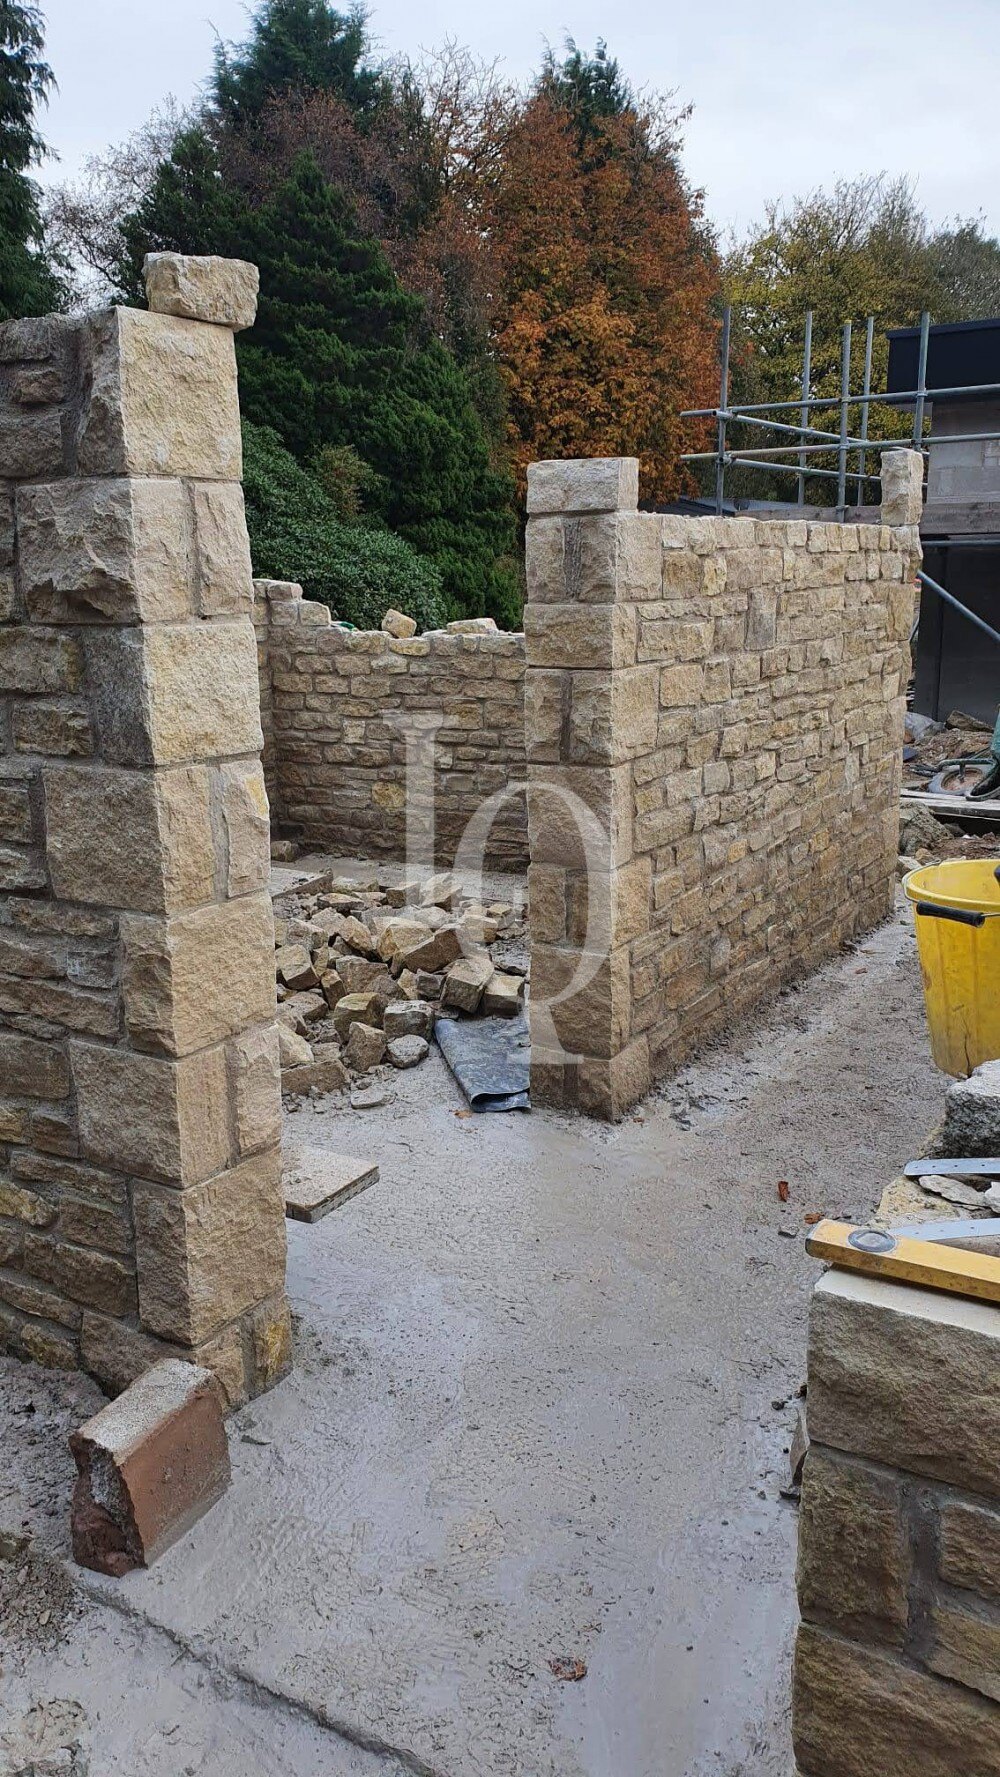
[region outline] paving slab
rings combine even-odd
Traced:
[[[286,1146],[283,1155],[283,1183],[286,1217],[303,1222],[314,1223],[379,1181],[378,1164],[316,1145]]]

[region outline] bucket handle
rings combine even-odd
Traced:
[[[936,905],[925,902],[917,902],[914,909],[918,915],[948,920],[978,928],[985,924],[987,915],[983,912]]]

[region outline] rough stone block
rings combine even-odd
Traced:
[[[527,510],[529,516],[548,514],[603,512],[636,509],[638,501],[639,462],[634,458],[593,458],[543,461],[528,465]]]
[[[530,1015],[533,1043],[538,1032],[542,1047],[550,1051],[559,1046],[570,1056],[587,1055],[609,1060],[626,1046],[630,1036],[632,996],[629,957],[626,949],[607,954],[539,945],[533,946]],[[546,1022],[555,1035],[557,1043],[543,1035]]]
[[[442,995],[442,1003],[447,1007],[470,1013],[475,1013],[494,974],[494,965],[488,955],[478,956],[473,955],[456,960],[447,970]]]
[[[30,413],[12,411],[0,414],[0,478],[19,480],[63,475],[66,471],[66,455],[60,414],[56,409]]]
[[[274,955],[273,918],[269,894],[258,894],[176,915],[168,921],[128,916],[122,919],[124,1008],[127,1032],[135,1048],[177,1057],[187,1055],[273,1019],[275,1006],[272,972]]]
[[[84,662],[80,645],[73,639],[48,629],[24,627],[0,629],[0,691],[39,695],[78,691],[83,681]]]
[[[102,753],[118,765],[164,765],[244,754],[259,755],[262,745],[256,640],[248,618],[150,626],[135,635],[109,635],[88,645],[88,660],[104,688],[95,700],[101,716]],[[123,696],[129,700],[124,712],[120,706]]]
[[[240,1034],[230,1045],[229,1055],[233,1084],[233,1100],[238,1153],[243,1156],[280,1143],[281,1127],[280,1073],[278,1057],[278,1036],[274,1025]]]
[[[145,1330],[191,1347],[201,1343],[262,1299],[283,1291],[285,1270],[284,1200],[282,1191],[280,1154],[273,1150],[253,1157],[201,1184],[179,1191],[138,1182],[133,1188],[140,1321]]]
[[[648,1039],[641,1036],[627,1043],[613,1055],[607,1058],[590,1055],[582,1057],[576,1070],[575,1102],[582,1113],[616,1122],[641,1098],[648,1093],[653,1083]],[[532,1069],[532,1091],[534,1095],[534,1063]]]
[[[908,450],[888,450],[881,453],[881,511],[883,524],[891,526],[917,526],[920,522],[923,506],[922,488],[924,467],[922,453]]]
[[[633,794],[629,766],[530,766],[527,799],[529,838],[532,864],[549,864],[599,875],[629,861],[633,854]]]
[[[866,1646],[856,1646],[812,1625],[802,1624],[797,1640],[793,1697],[793,1744],[804,1777],[875,1777],[899,1772],[914,1777],[1000,1777],[1000,1708],[967,1690],[923,1673],[913,1665]]]
[[[301,1096],[311,1093],[331,1093],[343,1090],[349,1083],[349,1074],[337,1055],[326,1055],[307,1064],[281,1069],[281,1093],[293,1096]]]
[[[111,1315],[121,1316],[134,1312],[136,1303],[135,1277],[130,1266],[116,1258],[55,1238],[33,1233],[26,1236],[24,1246],[24,1267],[27,1272],[48,1284],[61,1295],[81,1304]]]
[[[5,1092],[18,1097],[28,1097],[43,1100],[60,1100],[68,1097],[70,1090],[70,1069],[62,1047],[9,1031],[0,1030],[0,1076]]]
[[[655,747],[658,729],[660,676],[658,668],[650,664],[612,672],[576,672],[571,675],[572,688],[569,718],[569,758],[580,763],[617,763],[651,751]]]
[[[247,615],[253,607],[252,569],[242,486],[237,482],[195,484],[191,489],[195,526],[197,599],[199,612],[203,617]]]
[[[186,492],[181,481],[142,479],[69,480],[17,490],[19,568],[24,604],[30,618],[47,623],[113,622],[128,623],[176,620],[187,616],[191,608],[191,536]]]
[[[809,1331],[809,1419],[812,1440],[988,1495],[1000,1495],[1000,1398],[995,1381],[1000,1348],[1000,1311],[986,1304],[849,1273],[830,1271],[814,1292]]]
[[[931,1606],[929,1623],[930,1645],[924,1661],[931,1670],[1000,1703],[1000,1614],[993,1608],[968,1601],[972,1608],[962,1608],[952,1602],[939,1599]]]
[[[88,757],[94,752],[94,737],[90,717],[85,709],[68,707],[62,703],[47,703],[34,698],[15,702],[11,714],[11,733],[16,751],[63,757]]]
[[[168,252],[146,254],[143,267],[148,303],[150,311],[179,316],[240,331],[252,327],[255,322],[259,289],[259,272],[256,266],[247,262],[213,255],[197,256]]]
[[[954,1499],[946,1499],[941,1502],[939,1537],[939,1571],[941,1579],[953,1586],[970,1590],[1000,1603],[1000,1511]]]
[[[137,1567],[148,1567],[177,1540],[222,1496],[231,1481],[227,1440],[219,1395],[210,1371],[171,1358],[157,1364],[69,1437],[77,1469],[71,1520],[74,1559],[99,1572],[119,1576]]]
[[[85,326],[83,351],[87,397],[78,444],[79,470],[83,476],[157,476],[229,481],[241,480],[242,460],[233,335],[226,329],[174,316],[119,308],[89,317]]]
[[[637,649],[637,621],[634,607],[625,605],[528,604],[525,613],[525,646],[529,681],[534,668],[558,668],[607,671],[635,665]]]
[[[833,1454],[812,1443],[805,1465],[800,1513],[797,1582],[800,1608],[805,1619],[822,1622],[851,1639],[903,1645],[907,1627],[910,1558],[907,1529],[903,1517],[901,1478]]]
[[[268,886],[270,878],[270,811],[263,770],[259,762],[255,759],[231,761],[219,767],[217,784],[225,846],[225,878],[227,896],[233,897],[251,894]]]
[[[207,769],[194,767],[158,773],[65,766],[44,767],[48,861],[55,893],[61,898],[151,913],[169,913],[210,900],[214,892],[215,858],[211,826],[210,779]]]
[[[949,1087],[946,1096],[945,1120],[940,1139],[943,1154],[964,1157],[990,1157],[1000,1154],[1000,1061],[990,1061],[976,1068],[968,1079],[960,1080]]]
[[[177,1186],[192,1185],[224,1167],[229,1159],[229,1122],[228,1091],[224,1049],[219,1048],[176,1062],[77,1041],[71,1044],[71,1066],[77,1095],[81,1154],[87,1159],[123,1172]]]

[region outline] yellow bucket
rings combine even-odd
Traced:
[[[956,1077],[965,1077],[983,1062],[1000,1057],[1000,881],[997,876],[1000,863],[988,860],[966,861],[955,860],[911,871],[903,881],[904,891],[914,906],[915,925],[933,1057],[939,1068]]]

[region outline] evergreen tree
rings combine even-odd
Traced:
[[[343,98],[356,113],[370,113],[388,91],[382,74],[362,66],[367,44],[365,9],[355,5],[346,15],[331,8],[326,0],[261,0],[254,14],[253,32],[247,43],[238,47],[218,47],[211,98],[214,109],[226,128],[241,129],[258,119],[271,95],[285,88],[324,90]]]
[[[44,234],[36,188],[27,171],[43,157],[44,145],[35,125],[35,107],[45,100],[53,82],[53,74],[42,58],[44,43],[42,16],[36,7],[13,0],[0,0],[0,320],[38,314],[65,305],[66,291],[64,280],[44,254]]]

